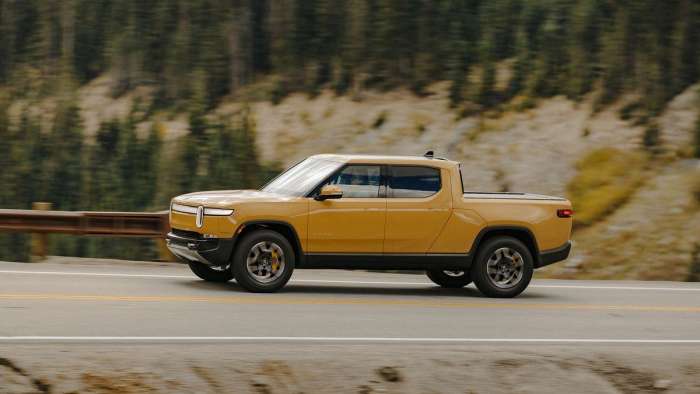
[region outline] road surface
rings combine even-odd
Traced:
[[[241,386],[253,392],[315,391],[341,387],[349,392],[393,391],[446,391],[507,392],[516,387],[543,393],[558,388],[544,381],[560,374],[566,386],[580,380],[582,391],[700,390],[700,285],[695,283],[607,281],[573,281],[537,280],[517,299],[487,299],[471,286],[460,290],[438,288],[421,275],[374,273],[355,271],[297,271],[285,289],[277,294],[254,294],[245,292],[233,282],[226,284],[205,283],[193,276],[185,265],[169,264],[56,259],[52,262],[36,264],[0,263],[0,378],[22,387],[21,380],[38,373],[56,393],[59,388],[90,392],[90,387],[109,386],[102,380],[133,382],[165,391],[170,380],[175,391],[198,391],[197,381],[212,392],[224,392],[230,387],[225,372],[247,379]],[[124,375],[137,366],[137,375],[104,376],[106,364],[111,374],[117,364]],[[461,374],[481,376],[484,380],[466,386]],[[448,375],[436,387],[432,380],[441,371]],[[505,372],[506,376],[494,387],[489,381]],[[521,381],[539,375],[543,377],[522,386]],[[406,385],[412,379],[427,386]],[[319,376],[334,377],[319,384]],[[86,364],[97,369],[86,372]],[[130,392],[126,385],[117,391]]]

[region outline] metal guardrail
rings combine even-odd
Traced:
[[[82,235],[130,237],[164,237],[169,230],[167,211],[154,213],[110,212],[86,212],[52,211],[22,210],[0,209],[0,231],[6,231],[40,233],[61,233]]]
[[[150,213],[138,212],[93,212],[61,211],[41,210],[48,208],[51,204],[41,203],[35,203],[35,210],[0,209],[0,232],[20,232],[36,234],[32,243],[32,256],[45,257],[48,249],[47,233],[58,233],[88,236],[133,237],[156,238],[162,241],[169,230],[168,211]],[[171,260],[170,255],[162,244],[161,258],[165,260]]]

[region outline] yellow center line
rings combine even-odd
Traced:
[[[270,296],[141,296],[119,295],[69,294],[0,294],[0,300],[31,300],[54,301],[94,301],[117,302],[201,302],[222,304],[287,305],[362,305],[385,306],[404,306],[446,308],[501,309],[568,310],[662,312],[673,312],[700,313],[700,307],[688,306],[621,305],[587,304],[565,304],[523,303],[513,300],[497,303],[457,301],[373,298],[313,298]]]

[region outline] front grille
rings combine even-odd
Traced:
[[[202,235],[196,232],[177,229],[174,228],[171,230],[173,234],[181,237],[193,239],[203,239]]]

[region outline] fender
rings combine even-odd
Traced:
[[[496,226],[486,226],[478,233],[468,253],[469,255],[474,256],[484,237],[492,233],[512,232],[523,233],[528,237],[524,242],[529,249],[533,257],[535,266],[539,265],[540,253],[535,236],[529,228],[521,226],[502,226],[498,225]]]
[[[241,234],[245,232],[247,228],[253,227],[262,228],[278,229],[281,227],[285,229],[281,234],[291,239],[290,240],[295,251],[296,262],[295,266],[299,267],[303,265],[305,259],[305,255],[301,245],[300,239],[293,225],[284,221],[259,219],[261,220],[252,220],[244,222],[238,226],[233,236],[233,246],[232,250],[235,250],[236,246]]]

